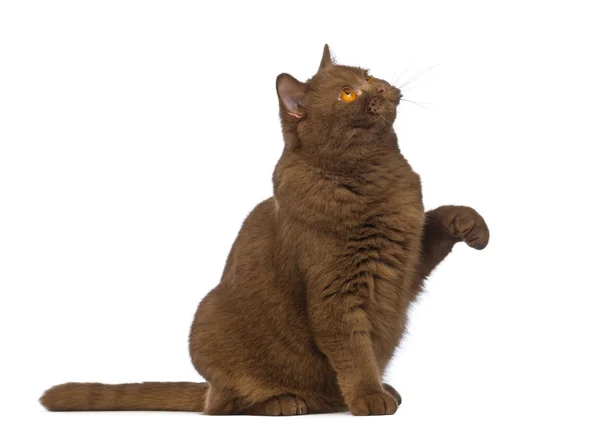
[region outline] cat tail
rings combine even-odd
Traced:
[[[143,383],[115,384],[115,385],[96,383],[66,383],[52,387],[43,394],[39,401],[48,411],[110,411],[123,410],[127,411],[140,410],[181,411],[199,412],[203,411],[206,396],[209,386],[207,382],[201,383],[179,382],[170,383],[156,382],[145,382]]]

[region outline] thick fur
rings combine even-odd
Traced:
[[[274,196],[259,204],[246,219],[231,250],[220,283],[201,301],[190,332],[190,352],[193,364],[208,383],[151,383],[120,385],[68,384],[50,388],[40,400],[50,410],[167,410],[202,411],[209,414],[289,415],[349,410],[355,415],[394,414],[401,399],[396,389],[380,380],[406,328],[408,309],[421,290],[423,281],[460,240],[479,250],[487,245],[489,233],[483,218],[469,207],[447,206],[424,212],[419,177],[400,153],[392,126],[402,93],[385,81],[369,77],[363,69],[333,64],[326,45],[318,73],[304,84],[284,73],[276,79],[285,148],[273,174]],[[344,101],[339,94],[350,89],[358,96],[352,101]]]
[[[141,410],[192,411],[203,412],[206,393],[209,387],[208,383],[191,383],[183,382],[177,383],[147,382],[141,383],[110,385],[95,383],[68,383],[55,386],[45,392],[40,401],[47,409],[54,411],[69,411],[73,410],[90,411]]]

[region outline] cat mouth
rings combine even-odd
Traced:
[[[403,96],[401,90],[395,87],[391,87],[389,94],[390,95],[389,100],[392,103],[397,106],[402,98]]]
[[[396,109],[400,101],[401,95],[397,97],[389,98],[374,98],[369,102],[368,111],[372,114],[377,115],[381,115]]]

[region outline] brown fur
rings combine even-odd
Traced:
[[[284,73],[276,79],[285,148],[273,174],[274,196],[259,204],[246,219],[230,253],[220,284],[201,301],[191,329],[190,352],[194,366],[208,383],[152,383],[117,385],[71,383],[50,388],[40,400],[49,410],[178,410],[222,414],[286,415],[350,410],[355,415],[394,414],[401,399],[397,391],[380,380],[405,330],[408,308],[421,290],[423,281],[446,256],[457,241],[464,241],[476,250],[486,247],[489,235],[485,222],[477,212],[469,207],[446,206],[424,213],[419,177],[400,153],[392,126],[402,93],[382,79],[369,80],[364,69],[333,64],[327,45],[317,74],[304,84]],[[343,88],[351,88],[359,95],[354,102],[346,102],[338,98]]]

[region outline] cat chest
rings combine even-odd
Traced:
[[[420,251],[419,247],[423,218],[417,208],[414,213],[394,214],[389,213],[376,219],[371,219],[348,231],[345,240],[342,269],[343,281],[339,287],[344,291],[355,296],[358,304],[373,304],[383,301],[393,301],[407,291],[404,281],[412,279]]]

